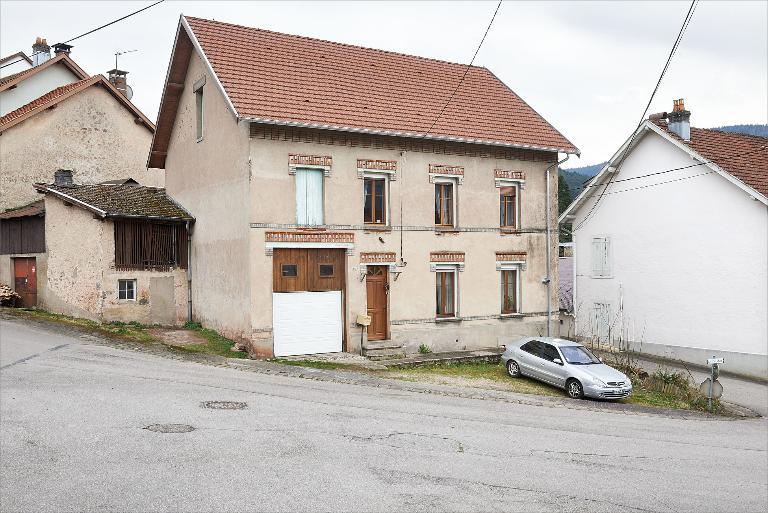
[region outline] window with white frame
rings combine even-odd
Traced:
[[[297,224],[307,226],[319,226],[324,224],[324,171],[321,169],[307,168],[297,168],[295,173],[296,181],[296,202]]]
[[[367,174],[363,177],[364,185],[364,223],[374,225],[388,225],[388,204],[389,198],[388,189],[389,181],[387,175],[381,174]]]
[[[592,240],[592,277],[611,277],[611,255],[610,238],[603,236],[599,237],[594,237]]]
[[[444,180],[435,180],[435,226],[443,228],[456,227],[456,183],[454,180],[446,179]]]
[[[457,270],[455,267],[441,266],[435,271],[436,279],[436,318],[452,318],[457,317]]]
[[[118,281],[118,300],[136,301],[136,279],[122,279]]]

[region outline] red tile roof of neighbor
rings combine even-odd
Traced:
[[[44,201],[42,200],[38,200],[34,202],[18,208],[10,209],[0,213],[0,219],[9,219],[21,217],[36,216],[43,214],[45,212]]]
[[[295,123],[320,128],[375,132],[414,137],[428,135],[432,137],[574,153],[578,151],[575,146],[486,68],[473,66],[456,94],[434,127],[430,129],[467,69],[467,65],[279,33],[198,18],[184,17],[240,117],[267,122]]]
[[[711,129],[691,128],[691,134],[690,141],[685,141],[669,129],[666,122],[658,120],[653,122],[675,140],[684,144],[703,157],[711,161],[719,167],[763,195],[768,197],[768,138],[757,136],[727,132]]]
[[[128,100],[102,75],[98,75],[59,87],[23,106],[0,117],[0,133],[32,116],[49,108],[70,97],[94,85],[102,86],[115,97],[118,101],[135,114],[137,119],[150,130],[154,132],[154,126],[150,120]]]

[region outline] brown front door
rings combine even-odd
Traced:
[[[36,306],[37,300],[37,294],[36,273],[37,269],[35,256],[30,258],[14,258],[15,291],[21,296],[21,307],[32,307]]]
[[[388,336],[388,307],[387,303],[388,283],[388,277],[387,266],[368,266],[366,276],[367,298],[367,312],[371,319],[371,323],[368,327],[368,340],[385,340]]]

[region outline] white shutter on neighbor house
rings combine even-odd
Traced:
[[[610,242],[608,237],[595,237],[592,241],[592,272],[593,276],[605,277],[611,275],[610,264]]]

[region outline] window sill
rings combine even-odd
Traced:
[[[521,318],[525,316],[521,313],[501,313],[499,316],[500,319],[508,319]]]
[[[436,235],[449,234],[455,234],[460,233],[460,230],[456,227],[445,227],[437,226],[436,225],[435,230]]]
[[[435,320],[436,323],[441,323],[445,322],[446,323],[457,322],[461,322],[463,318],[459,317],[436,317]]]
[[[500,233],[503,235],[514,235],[519,234],[521,233],[520,229],[516,228],[506,227],[500,227]]]
[[[297,230],[305,232],[320,232],[327,231],[327,229],[324,225],[320,225],[314,226],[305,225],[303,226],[297,226]]]
[[[611,275],[604,276],[598,275],[591,275],[590,277],[593,279],[613,279],[613,276]]]
[[[364,232],[392,232],[392,227],[388,225],[366,224],[364,226]]]

